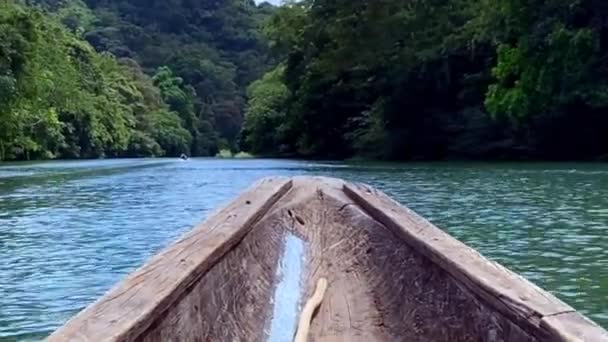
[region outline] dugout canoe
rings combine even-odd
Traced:
[[[310,323],[304,340],[317,341],[608,341],[606,331],[552,295],[456,240],[410,210],[370,187],[327,178],[268,178],[257,183],[224,208],[152,259],[51,335],[48,341],[292,341],[297,330]],[[319,296],[318,307],[310,307],[312,299]]]

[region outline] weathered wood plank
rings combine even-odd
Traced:
[[[445,270],[475,295],[509,319],[541,340],[562,341],[608,341],[603,330],[590,321],[558,324],[557,320],[564,313],[574,312],[572,308],[547,292],[498,264],[490,261],[474,250],[455,239],[409,209],[402,206],[385,195],[369,187],[362,185],[344,184],[344,191],[355,203],[384,225],[402,237],[407,244]],[[597,331],[589,336],[580,332]]]
[[[552,316],[544,317],[541,322],[541,327],[551,332],[553,336],[557,336],[563,341],[608,341],[608,333],[603,329],[592,322],[577,312],[569,312]]]
[[[158,317],[149,329],[140,335],[136,342],[192,341],[264,341],[266,323],[272,315],[272,298],[277,281],[280,257],[284,249],[284,237],[286,233],[282,226],[271,226],[264,224],[265,218],[262,218],[240,242],[219,260],[163,314]]]
[[[424,342],[439,341],[462,342],[487,341],[520,342],[538,342],[536,338],[531,336],[462,286],[444,270],[403,241],[397,234],[373,218],[342,192],[343,184],[331,179],[316,178],[302,180],[294,178],[294,187],[272,210],[272,215],[264,218],[260,225],[266,222],[279,222],[293,234],[307,243],[306,262],[303,284],[305,288],[300,304],[304,303],[313,293],[319,278],[327,278],[329,285],[325,298],[312,323],[310,333],[310,341],[350,341],[355,342],[378,341],[415,341]]]
[[[129,276],[99,300],[84,310],[49,337],[49,342],[68,341],[131,341],[135,339],[151,325],[158,316],[163,314],[193,284],[248,233],[251,228],[277,200],[283,196],[292,186],[291,180],[280,178],[268,178],[257,183],[226,207],[162,252],[154,257],[146,264]]]
[[[463,341],[608,341],[605,331],[551,295],[501,266],[488,260],[409,210],[369,187],[349,184],[336,179],[297,177],[293,180],[269,179],[262,181],[145,265],[51,336],[50,341],[262,341],[267,336],[273,304],[272,297],[279,279],[280,257],[285,248],[285,237],[290,234],[302,240],[305,245],[302,298],[306,298],[320,276],[329,280],[328,293],[311,328],[311,339],[366,341],[370,340]]]

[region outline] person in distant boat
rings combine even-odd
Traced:
[[[185,154],[181,154],[180,159],[184,160],[188,160],[190,158]]]

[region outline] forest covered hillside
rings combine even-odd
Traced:
[[[391,160],[486,159],[608,159],[608,4],[598,0],[563,1],[475,0],[319,0],[285,1],[281,7],[247,0],[4,0],[0,4],[0,160],[19,159],[121,157],[141,156],[214,155],[219,149],[244,150],[258,155],[342,159],[356,157]]]
[[[504,0],[308,0],[286,4],[274,13],[263,29],[280,63],[249,87],[249,104],[244,127],[244,147],[256,153],[332,158],[346,158],[356,156],[394,160],[429,159],[606,159],[608,155],[608,2],[599,0],[560,0],[538,1]]]
[[[251,0],[194,1],[190,0],[157,1],[125,0],[3,0],[0,4],[0,159],[80,158],[179,155],[183,153],[199,156],[214,155],[219,148],[235,148],[243,119],[246,86],[265,72],[269,65],[267,46],[257,28],[273,10],[273,6],[266,4],[258,6]]]

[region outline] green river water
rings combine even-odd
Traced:
[[[28,164],[0,164],[0,341],[39,340],[98,297],[124,276],[200,221],[214,209],[228,201],[256,180],[266,176],[323,175],[368,183],[386,192],[486,256],[501,263],[550,291],[603,326],[608,328],[608,164],[433,163],[429,164],[358,164],[272,160],[229,160],[197,159],[186,162],[158,159],[34,163]]]

